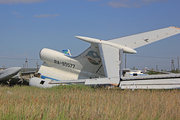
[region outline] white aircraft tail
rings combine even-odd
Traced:
[[[91,46],[77,57],[71,57],[67,56],[62,53],[53,50],[47,49],[42,49],[40,53],[40,57],[44,62],[39,71],[41,74],[41,79],[36,80],[36,81],[44,79],[48,79],[45,84],[52,86],[52,84],[75,83],[85,83],[85,85],[100,84],[109,84],[122,87],[122,83],[126,83],[122,79],[123,57],[123,53],[133,54],[137,53],[134,49],[162,39],[180,33],[180,29],[175,27],[170,27],[148,32],[138,34],[120,38],[110,40],[106,41],[99,39],[92,38],[80,36],[75,37],[91,44]],[[30,81],[30,86],[31,83],[36,84],[36,82]]]

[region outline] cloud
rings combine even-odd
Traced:
[[[117,2],[108,2],[107,5],[111,7],[118,8],[126,7],[130,7],[131,6],[125,3]]]
[[[57,14],[44,14],[40,15],[34,15],[35,18],[50,18],[60,16]]]
[[[12,14],[19,18],[22,17],[23,17],[20,13],[16,12],[13,11]]]
[[[18,14],[20,13],[14,12],[11,13],[14,14]]]
[[[87,0],[90,1],[102,1],[100,0]]]
[[[31,3],[42,2],[46,0],[0,0],[0,4],[17,4],[22,3],[26,4]]]
[[[148,2],[153,2],[164,1],[162,0],[143,0],[141,1]]]
[[[112,0],[106,4],[108,5],[108,6],[116,8],[128,8],[139,7],[155,2],[164,2],[169,0]]]

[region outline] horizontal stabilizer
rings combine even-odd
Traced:
[[[77,38],[86,42],[88,42],[92,44],[92,43],[95,44],[100,44],[113,47],[119,49],[123,49],[123,52],[126,53],[132,54],[136,54],[137,52],[131,48],[125,46],[120,44],[117,44],[110,42],[99,39],[92,38],[80,36],[74,36]]]

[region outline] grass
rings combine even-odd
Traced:
[[[52,88],[44,89],[39,88],[35,87],[24,86],[4,87],[6,86],[0,87],[0,119],[5,120],[13,119],[14,120],[24,119],[31,120],[42,120],[53,119],[57,120],[61,119],[65,120],[74,119],[74,120],[79,119],[86,119],[90,120],[95,119],[101,119],[103,120],[108,119],[123,120],[127,119],[142,120],[146,119],[151,120],[155,120],[174,119],[172,120],[180,119],[180,90],[136,90],[132,91],[130,90],[112,89],[110,90],[102,88],[101,89],[93,88],[87,86],[83,86],[79,85],[75,86],[67,85],[69,86],[57,86]]]

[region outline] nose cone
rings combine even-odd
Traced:
[[[131,53],[134,54],[136,54],[138,52],[134,50],[133,49]]]

